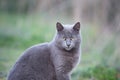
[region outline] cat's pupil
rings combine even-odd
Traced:
[[[70,40],[73,40],[73,37],[71,37]]]
[[[66,40],[66,37],[63,37],[63,40]]]

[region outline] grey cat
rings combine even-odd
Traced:
[[[80,32],[80,22],[78,22],[74,25],[62,25],[61,23],[57,22],[56,25],[57,32],[55,37],[51,42],[47,43],[40,44],[33,46],[25,51],[23,54],[17,61],[11,70],[8,76],[7,80],[70,80],[71,78],[71,72],[76,65],[78,64],[80,57],[80,45],[81,41]]]

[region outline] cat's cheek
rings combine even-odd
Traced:
[[[73,43],[71,43],[71,48],[74,48],[75,46],[75,44]]]
[[[63,49],[64,48],[66,47],[66,43],[64,41],[62,44]]]

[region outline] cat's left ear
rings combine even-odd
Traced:
[[[58,22],[56,24],[57,31],[62,31],[64,29],[62,24]]]
[[[80,22],[77,22],[73,27],[73,28],[75,31],[79,31],[80,29]]]

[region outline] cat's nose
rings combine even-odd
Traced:
[[[70,40],[66,40],[66,44],[68,48],[69,46],[70,48],[71,42]]]
[[[68,47],[70,47],[70,44],[67,44]]]
[[[67,42],[67,47],[70,47],[71,43],[69,42]]]

